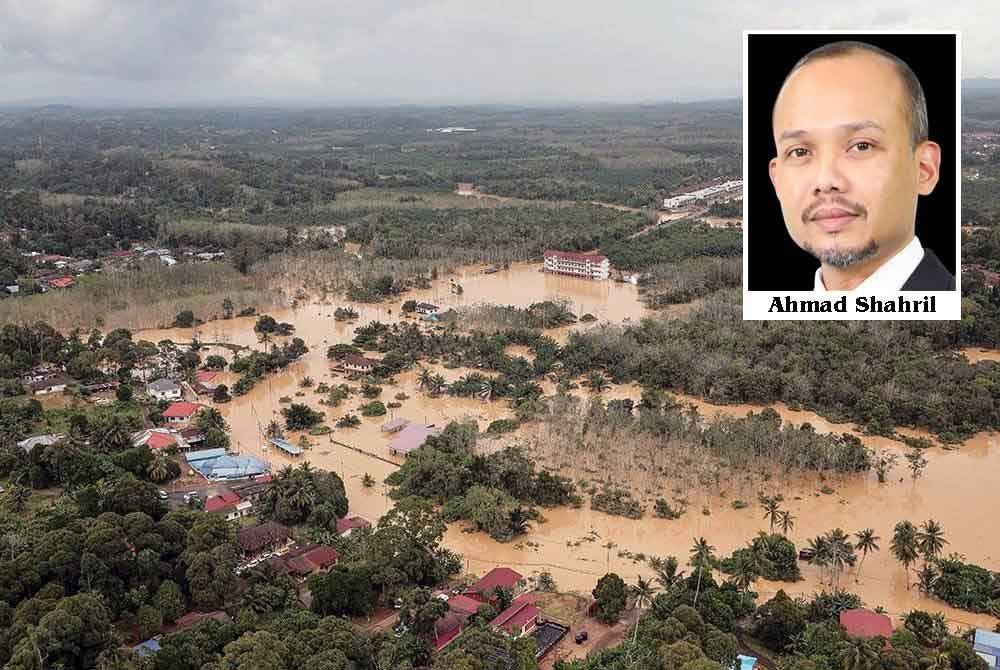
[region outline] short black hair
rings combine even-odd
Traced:
[[[928,139],[928,118],[926,98],[919,80],[909,65],[899,57],[881,48],[869,43],[852,40],[843,40],[823,45],[814,49],[798,60],[783,81],[782,88],[794,73],[812,61],[840,57],[859,52],[873,53],[889,60],[895,67],[902,82],[907,99],[910,124],[910,136],[913,149]]]

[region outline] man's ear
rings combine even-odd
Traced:
[[[776,175],[777,163],[777,157],[770,159],[769,166],[769,176],[773,187],[777,193]]]
[[[921,195],[927,195],[932,192],[939,180],[941,149],[937,143],[930,141],[925,141],[918,146],[915,153],[917,162],[918,173],[917,192]]]

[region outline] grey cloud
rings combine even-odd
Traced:
[[[643,100],[739,95],[743,28],[965,28],[966,76],[1000,75],[991,47],[991,29],[1000,15],[998,7],[968,0],[955,2],[842,0],[836,4],[782,0],[742,3],[725,0],[619,0],[611,3],[582,0],[508,0],[502,3],[461,0],[285,0],[0,0],[0,101],[46,96],[124,96],[152,102],[237,97],[322,100],[393,99],[412,101]]]

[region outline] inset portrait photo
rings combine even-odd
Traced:
[[[744,33],[744,319],[938,320],[960,318],[960,37],[956,31],[879,33],[748,31]]]

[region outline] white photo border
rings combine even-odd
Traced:
[[[962,104],[961,73],[962,39],[960,30],[900,29],[848,29],[826,30],[782,29],[747,29],[742,31],[742,79],[743,185],[743,320],[841,320],[845,321],[868,320],[961,320],[961,203],[962,169],[961,152]],[[842,313],[814,312],[769,312],[770,307],[775,297],[783,300],[786,296],[792,300],[817,300],[817,293],[809,291],[774,292],[770,291],[748,291],[749,182],[748,87],[749,72],[748,68],[749,40],[750,35],[836,36],[841,35],[950,35],[955,37],[955,181],[955,275],[956,287],[954,291],[900,292],[877,297],[881,299],[896,299],[902,297],[913,302],[926,296],[935,298],[935,313],[911,312],[859,312],[854,309],[853,299],[858,296],[851,292],[836,291],[823,294],[825,298],[834,299],[847,296],[848,311]]]

